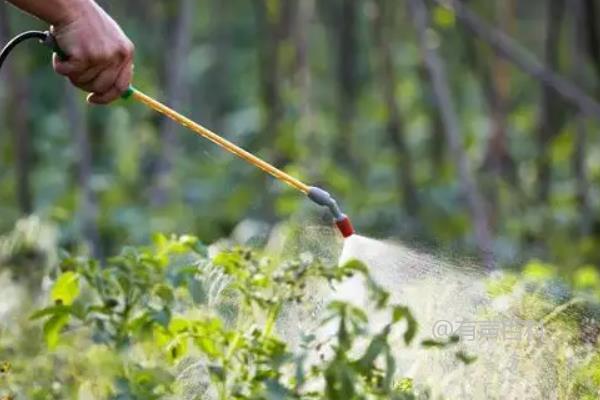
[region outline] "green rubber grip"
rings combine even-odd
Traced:
[[[133,95],[134,91],[134,87],[131,85],[121,94],[121,98],[125,100],[127,100]]]

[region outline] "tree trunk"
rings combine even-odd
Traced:
[[[281,133],[281,125],[284,114],[283,102],[281,98],[281,83],[283,78],[281,50],[281,46],[290,32],[289,29],[295,3],[290,1],[273,2],[276,6],[269,10],[263,0],[254,0],[259,42],[260,97],[264,107],[263,122],[263,134],[262,139],[268,140],[269,145],[274,143]],[[287,154],[276,152],[273,162],[281,166],[289,162]]]
[[[27,215],[33,211],[33,199],[30,179],[31,163],[31,154],[30,131],[28,113],[30,101],[30,94],[28,80],[23,78],[19,68],[13,68],[14,63],[19,61],[17,56],[5,64],[4,68],[6,73],[9,98],[13,100],[7,108],[8,110],[9,122],[13,128],[12,129],[15,160],[15,186],[18,206],[22,214]],[[4,3],[0,5],[0,39],[3,44],[7,42],[11,35],[7,7]]]
[[[320,160],[324,157],[318,138],[315,134],[314,119],[311,97],[312,97],[310,58],[310,45],[308,35],[310,31],[310,23],[315,11],[315,4],[314,0],[295,0],[297,4],[295,16],[293,36],[295,51],[295,84],[298,88],[298,101],[300,110],[298,136],[300,141],[305,144],[307,148],[311,149],[310,153],[303,160],[303,166],[311,176],[319,175]]]
[[[578,22],[584,24],[586,32],[586,38],[584,39],[587,43],[587,50],[594,65],[597,77],[597,97],[600,98],[600,16],[598,13],[599,7],[596,0],[584,0],[583,9],[584,17]]]
[[[233,99],[230,85],[231,41],[232,32],[231,9],[231,3],[219,0],[212,1],[214,15],[211,24],[213,50],[215,54],[218,54],[210,71],[210,79],[208,83],[208,90],[210,94],[210,116],[209,120],[215,131],[218,132],[223,132],[223,117],[232,109]]]
[[[437,4],[443,7],[451,6],[457,19],[463,23],[467,29],[495,50],[498,55],[510,61],[516,66],[529,75],[554,91],[566,101],[577,107],[589,117],[600,119],[600,103],[588,95],[584,91],[544,64],[538,61],[536,57],[522,47],[502,32],[490,27],[484,22],[464,4],[462,0],[432,0]]]
[[[263,107],[262,132],[258,142],[260,148],[267,149],[266,158],[279,168],[283,168],[290,160],[290,154],[295,152],[294,148],[280,149],[277,145],[278,138],[283,134],[281,125],[284,117],[284,107],[281,95],[281,85],[283,77],[282,67],[281,47],[284,41],[291,33],[291,23],[297,3],[290,1],[276,1],[273,8],[267,8],[267,4],[262,0],[253,1],[257,26],[259,45],[258,57],[260,80],[260,96]],[[261,201],[261,215],[268,221],[275,221],[273,198],[268,195]],[[272,183],[271,176],[263,175],[262,183],[267,189]]]
[[[431,89],[430,78],[426,68],[422,65],[417,65],[417,73],[422,86],[423,98],[423,102],[422,107],[426,108],[427,114],[431,116],[429,127],[430,131],[428,149],[429,147],[429,154],[431,174],[430,179],[434,179],[439,176],[438,171],[444,168],[445,156],[446,140],[439,110],[437,107],[430,105],[436,103],[433,99],[434,95]]]
[[[187,57],[190,52],[195,4],[195,0],[179,0],[176,19],[169,25],[174,27],[173,35],[171,40],[172,46],[167,52],[165,72],[166,101],[173,109],[180,109],[184,99],[186,90],[185,79],[186,72],[185,68]],[[168,118],[162,116],[159,131],[160,131],[161,151],[159,155],[153,191],[151,196],[153,205],[165,205],[169,200],[169,193],[172,169],[175,156],[177,139],[176,134],[177,124]]]
[[[79,192],[79,210],[81,230],[84,238],[91,251],[92,255],[96,258],[101,258],[102,254],[99,233],[97,224],[98,216],[98,208],[95,195],[90,185],[90,180],[92,172],[92,154],[87,126],[85,119],[85,114],[82,110],[81,102],[76,98],[75,89],[67,82],[65,88],[64,95],[66,114],[67,120],[74,139],[78,157],[77,162],[77,181]]]
[[[506,118],[508,111],[508,107],[510,84],[509,64],[504,60],[494,54],[490,60],[491,75],[489,81],[491,86],[487,92],[487,100],[491,115],[492,126],[491,133],[487,148],[485,160],[485,165],[498,177],[503,177],[513,185],[517,185],[517,179],[516,166],[514,161],[508,150]],[[498,11],[501,20],[500,25],[509,35],[514,29],[514,9],[515,5],[514,0],[506,0],[497,4]]]
[[[551,141],[560,130],[559,105],[556,97],[548,86],[544,85],[542,89],[542,93],[540,101],[538,117],[538,153],[537,168],[538,190],[537,196],[539,201],[546,204],[550,195],[551,185],[551,162],[548,147]],[[547,12],[545,44],[545,62],[552,70],[558,70],[559,56],[560,34],[564,11],[564,0],[550,0]]]
[[[449,85],[445,73],[445,68],[442,60],[434,49],[428,46],[427,34],[429,27],[427,10],[424,0],[409,0],[409,9],[411,18],[418,33],[419,41],[425,64],[431,79],[433,92],[440,112],[445,134],[458,172],[462,192],[467,200],[467,205],[474,228],[474,236],[486,268],[490,269],[494,267],[494,263],[492,255],[492,239],[489,227],[485,205],[475,181],[463,144],[458,117],[452,100]]]
[[[393,18],[389,0],[377,0],[377,8],[373,22],[374,32],[379,69],[383,94],[388,116],[387,129],[389,140],[395,150],[397,163],[396,169],[403,206],[407,215],[416,216],[418,209],[418,202],[416,189],[413,176],[413,167],[409,150],[407,148],[404,129],[404,122],[396,96],[397,82],[390,43],[391,39],[389,17]]]
[[[573,169],[576,180],[576,197],[580,212],[580,230],[583,235],[589,234],[593,217],[590,202],[588,174],[586,168],[586,155],[587,137],[585,116],[579,111],[575,117],[576,130],[575,131],[575,143],[573,157]],[[585,86],[584,72],[586,48],[585,27],[585,5],[584,0],[574,0],[572,6],[573,13],[572,58],[572,71],[574,81],[581,86]]]
[[[358,166],[358,161],[353,153],[354,119],[356,111],[356,99],[358,90],[357,83],[357,67],[358,41],[357,37],[358,5],[358,0],[341,0],[341,8],[337,14],[337,39],[338,53],[337,57],[338,83],[338,127],[339,137],[336,141],[335,154],[339,156],[339,161],[347,163],[355,170]]]
[[[488,207],[490,226],[494,227],[499,218],[500,210],[498,187],[500,179],[504,179],[516,188],[518,184],[516,165],[508,149],[506,120],[508,111],[508,104],[510,80],[509,71],[509,64],[495,54],[479,47],[468,30],[463,29],[467,64],[476,78],[481,81],[483,95],[489,115],[490,129],[484,158],[481,168],[486,177],[482,186],[482,191],[488,201]],[[512,32],[514,5],[514,0],[507,0],[495,3],[494,11],[500,15],[502,29],[508,32]]]

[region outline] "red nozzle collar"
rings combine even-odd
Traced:
[[[343,236],[345,238],[352,236],[355,232],[351,222],[347,216],[346,215],[343,219],[336,221],[336,225]]]

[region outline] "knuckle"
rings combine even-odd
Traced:
[[[93,52],[87,49],[86,50],[82,50],[78,51],[74,57],[75,58],[79,60],[83,63],[85,64],[89,64],[95,61],[96,59],[96,53]]]
[[[112,56],[111,52],[105,50],[101,50],[97,55],[97,57],[96,61],[100,62],[104,62],[109,61],[112,57]]]
[[[134,54],[135,50],[135,46],[132,41],[128,40],[127,39],[126,46],[126,47],[128,55],[132,56]]]
[[[82,54],[79,58],[80,63],[84,65],[94,65],[97,61],[97,56],[96,58],[95,54],[89,53],[84,53],[86,54]]]
[[[65,61],[61,61],[59,57],[58,59],[61,64],[69,65],[72,68],[82,68],[82,66],[89,64],[89,54],[81,49],[76,49],[72,50],[70,49],[65,51],[68,55],[68,59]]]
[[[128,52],[127,48],[125,44],[120,44],[117,49],[115,53],[121,58],[124,59],[128,56]]]
[[[107,61],[111,59],[111,51],[104,46],[97,48],[91,56],[91,61],[95,62],[93,63],[98,63]]]
[[[60,47],[69,54],[69,58],[76,59],[80,59],[84,57],[85,56],[85,52],[83,48],[81,46],[77,45],[73,45],[73,46],[64,47]]]
[[[123,59],[127,59],[132,57],[134,51],[134,47],[132,43],[129,40],[121,42],[118,46],[118,50],[117,52]]]

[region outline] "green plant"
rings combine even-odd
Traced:
[[[93,259],[70,257],[62,258],[59,273],[49,294],[52,304],[34,313],[30,319],[43,321],[43,336],[48,349],[47,362],[71,364],[69,369],[62,366],[50,381],[59,397],[75,396],[82,391],[92,393],[98,398],[145,399],[185,396],[192,398],[244,399],[413,399],[411,382],[398,377],[389,338],[392,329],[404,329],[403,340],[407,345],[412,343],[418,325],[406,307],[389,304],[389,295],[370,278],[364,265],[354,260],[341,267],[325,265],[316,260],[292,261],[269,258],[254,250],[239,248],[224,251],[209,259],[206,248],[194,237],[155,235],[152,246],[141,248],[125,248],[120,255],[102,264]],[[304,301],[308,285],[334,283],[354,274],[364,275],[373,308],[389,315],[389,322],[379,331],[371,332],[367,311],[344,302],[331,302],[321,322],[335,327],[330,356],[319,358],[316,335],[306,335],[299,350],[293,349],[278,335],[277,322],[286,307]],[[185,379],[189,371],[195,371],[194,379]],[[31,395],[31,390],[21,387],[24,394]],[[185,386],[196,384],[194,392]]]

